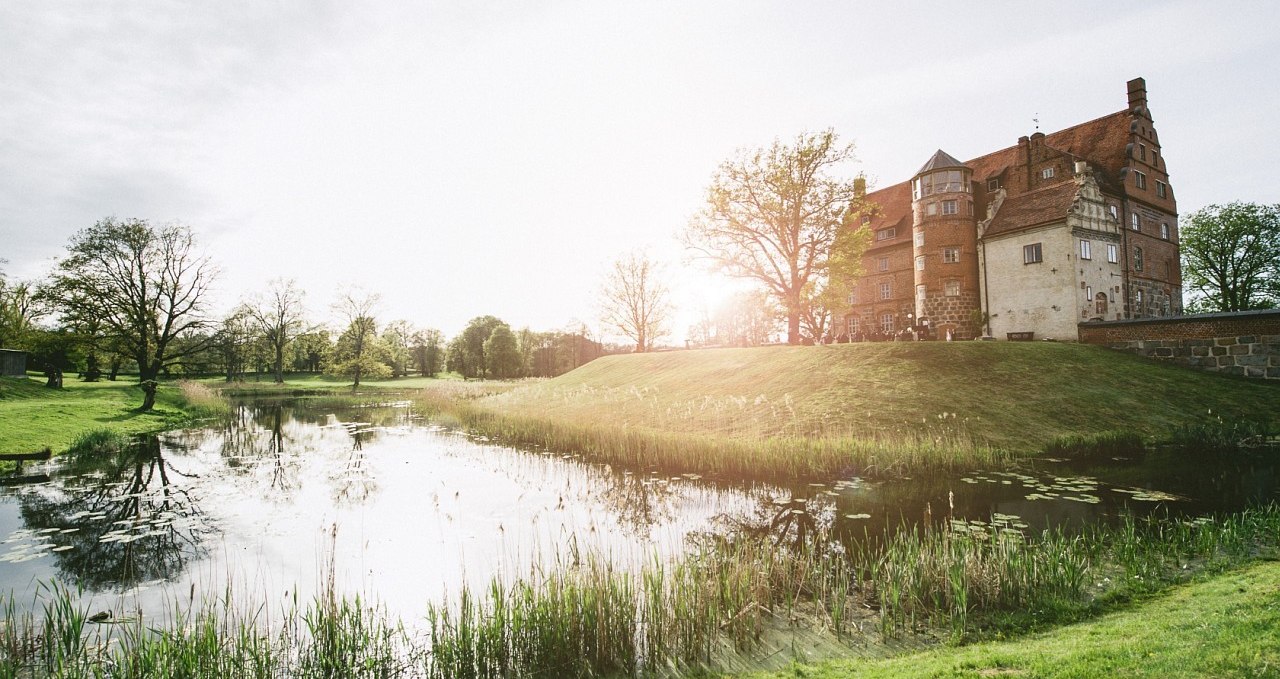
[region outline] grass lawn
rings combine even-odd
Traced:
[[[143,400],[143,393],[134,381],[105,381],[90,383],[67,379],[62,390],[46,389],[42,379],[0,378],[0,453],[32,452],[48,446],[56,452],[64,451],[79,436],[89,431],[106,429],[127,434],[158,431],[178,425],[189,417],[179,390],[171,385],[161,385],[154,410],[143,414],[136,410]]]
[[[868,677],[1280,677],[1280,562],[1271,561],[1182,587],[1167,594],[1094,620],[1013,641],[981,643],[964,647],[951,647],[885,660],[841,660],[796,667],[784,672],[749,675],[754,679]]]
[[[1037,452],[1056,438],[1105,432],[1135,432],[1153,441],[1165,438],[1177,427],[1207,421],[1217,416],[1280,422],[1280,384],[1226,377],[1168,365],[1088,345],[1060,343],[929,342],[701,350],[603,357],[556,379],[528,385],[479,402],[499,412],[565,422],[752,440],[774,437],[840,437],[896,439],[951,437],[1022,453]]]

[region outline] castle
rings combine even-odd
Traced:
[[[964,340],[988,333],[997,338],[1078,340],[1078,324],[1093,321],[1170,316],[1182,313],[1176,202],[1149,107],[1144,79],[1128,81],[1128,105],[1124,110],[1046,135],[1038,131],[1015,145],[962,163],[939,149],[910,180],[865,195],[871,209],[858,226],[871,232],[870,244],[863,256],[863,274],[851,294],[844,325],[837,331],[849,337],[895,336],[905,331]]]

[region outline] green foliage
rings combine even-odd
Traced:
[[[522,361],[516,338],[509,327],[504,323],[494,327],[489,337],[483,344],[483,349],[490,377],[500,379],[507,379],[519,376],[522,370]]]
[[[802,318],[813,296],[819,294],[831,278],[832,267],[856,266],[865,237],[850,235],[852,219],[867,209],[852,180],[837,179],[831,175],[854,159],[852,145],[841,145],[831,129],[814,134],[800,134],[790,146],[776,139],[770,147],[740,152],[737,157],[723,162],[713,177],[704,209],[692,219],[682,238],[690,249],[730,276],[757,280],[782,306],[788,318],[788,343],[799,344]]]
[[[1280,303],[1280,205],[1234,202],[1227,205],[1211,205],[1183,217],[1180,227],[1180,247],[1184,285],[1192,296],[1192,310],[1225,312],[1272,308]]]
[[[498,318],[487,315],[473,318],[460,335],[449,344],[448,368],[468,378],[486,377],[491,375],[491,369],[485,351],[485,344],[497,326],[504,326],[509,333],[511,328]]]

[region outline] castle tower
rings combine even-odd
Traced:
[[[932,338],[943,339],[949,330],[954,339],[971,339],[979,333],[979,326],[974,321],[974,312],[980,309],[976,221],[971,184],[971,169],[939,149],[917,173],[912,182],[914,298],[915,314],[914,324],[919,331],[927,327]]]

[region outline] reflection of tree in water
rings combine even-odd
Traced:
[[[665,478],[645,477],[619,470],[613,470],[611,479],[599,481],[605,488],[600,497],[617,514],[620,527],[640,536],[647,536],[655,524],[672,520],[675,515],[675,505],[676,495]]]
[[[34,530],[59,529],[52,534],[57,544],[73,548],[53,554],[63,575],[95,589],[110,586],[126,586],[154,579],[172,579],[181,573],[188,563],[204,553],[203,540],[212,531],[188,489],[173,482],[188,477],[163,456],[159,440],[151,435],[113,454],[79,456],[68,461],[64,486],[54,492],[28,493],[20,498],[21,514],[27,526]]]
[[[352,423],[345,426],[352,439],[350,453],[345,463],[335,469],[330,478],[333,485],[335,502],[342,504],[359,504],[367,500],[377,489],[376,480],[367,464],[367,457],[363,449],[365,443],[374,439],[377,432],[365,423]]]
[[[287,413],[283,405],[278,403],[244,404],[237,407],[224,424],[222,454],[229,470],[246,474],[265,474],[278,499],[285,500],[296,490],[299,464],[292,438],[286,433],[286,424],[293,419],[293,413]]]
[[[762,496],[750,515],[744,516],[721,515],[720,523],[728,528],[730,535],[743,535],[758,539],[766,539],[776,546],[784,546],[796,549],[825,543],[825,537],[829,535],[834,524],[834,500],[820,496],[805,498],[795,497],[785,500]]]

